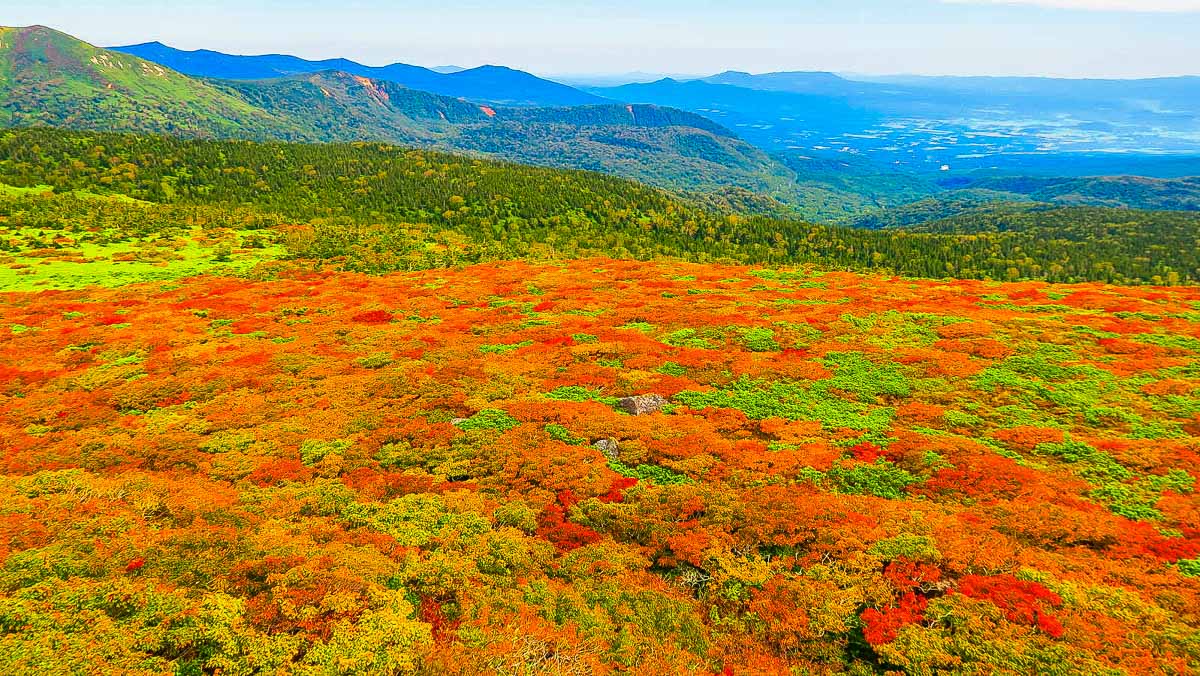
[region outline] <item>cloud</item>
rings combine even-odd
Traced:
[[[946,3],[958,4],[1028,5],[1048,8],[1093,11],[1178,13],[1200,12],[1200,0],[941,0]]]

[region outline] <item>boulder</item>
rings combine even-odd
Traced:
[[[618,459],[619,445],[616,439],[609,438],[596,441],[592,446],[602,453],[610,461]]]
[[[658,411],[669,402],[666,398],[657,394],[637,395],[639,396],[626,397],[618,400],[617,404],[620,409],[632,415],[646,415],[654,413]]]

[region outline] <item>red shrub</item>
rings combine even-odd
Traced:
[[[898,606],[890,608],[881,609],[869,608],[861,614],[864,638],[872,645],[882,645],[893,642],[903,627],[922,622],[928,602],[924,597],[910,593],[902,597]]]
[[[352,321],[359,323],[372,324],[383,324],[390,323],[394,317],[390,313],[384,310],[375,310],[357,314],[352,317]]]
[[[418,611],[421,621],[431,625],[433,637],[438,642],[452,639],[462,620],[452,620],[448,618],[442,603],[429,596],[421,596]]]
[[[601,539],[601,535],[592,529],[567,520],[567,511],[571,505],[579,501],[570,490],[559,492],[559,504],[551,504],[546,507],[538,518],[538,535],[551,542],[562,551],[568,551],[597,542]]]
[[[936,566],[919,562],[910,561],[906,559],[899,559],[888,564],[884,576],[899,590],[910,590],[926,584],[938,582],[941,578],[941,570]]]
[[[624,499],[624,491],[638,484],[638,479],[622,477],[617,477],[611,484],[608,492],[598,498],[602,501],[613,503],[622,502]]]
[[[1047,607],[1062,607],[1062,598],[1039,583],[1019,580],[1011,575],[986,576],[968,575],[959,580],[958,591],[964,595],[974,599],[990,601],[1003,611],[1008,621],[1037,627],[1050,636],[1058,638],[1065,632],[1059,620],[1048,612]]]
[[[850,448],[850,452],[856,460],[868,463],[873,463],[879,458],[885,455],[884,450],[877,445],[871,442],[862,442]]]
[[[312,470],[297,459],[277,459],[261,465],[245,478],[249,481],[261,486],[275,485],[285,480],[298,481],[309,480],[312,476]]]

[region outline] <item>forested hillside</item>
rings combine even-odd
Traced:
[[[303,139],[303,135],[296,126],[263,111],[218,86],[189,78],[142,59],[97,48],[58,32],[43,28],[21,29],[0,27],[0,126],[55,126],[214,137],[245,136],[255,138]]]
[[[48,28],[6,29],[0,45],[0,126],[46,126],[79,129],[170,134],[181,137],[322,142],[381,141],[473,153],[548,166],[594,170],[629,177],[675,191],[706,193],[738,188],[777,198],[794,208],[799,200],[791,170],[703,116],[653,106],[593,105],[568,108],[496,108],[407,88],[397,83],[332,70],[261,81],[197,80],[127,54],[105,51]]]
[[[1188,211],[1200,211],[1200,177],[1169,179],[1129,176],[1066,178],[1038,176],[1018,176],[1014,177],[966,178],[950,182],[951,187],[1012,193],[1022,195],[1034,201],[1049,202],[1066,205],[1126,207],[1138,209]]]
[[[1195,245],[1200,215],[1114,210],[1067,210],[1019,228],[997,228],[985,221],[953,233],[861,230],[721,212],[686,202],[659,190],[602,174],[513,165],[377,144],[319,145],[192,141],[171,138],[41,130],[0,132],[0,183],[27,188],[48,186],[58,193],[81,191],[122,195],[153,203],[128,210],[192,206],[231,210],[271,224],[296,258],[332,260],[349,269],[379,271],[528,256],[554,258],[600,255],[622,258],[676,257],[698,261],[722,260],[779,264],[816,263],[830,268],[891,271],[912,276],[1070,281],[1095,280],[1129,283],[1184,283],[1200,279],[1200,253]],[[36,208],[57,214],[41,219],[62,228],[86,228],[86,217],[74,213],[88,200],[15,196],[14,214]],[[38,247],[23,233],[8,245],[22,250]],[[1122,227],[1113,229],[1095,225],[1110,217]],[[1172,242],[1173,246],[1146,248],[1147,241]]]
[[[638,104],[579,105],[572,107],[491,107],[354,74],[399,69],[301,72],[276,64],[291,75],[263,80],[198,80],[128,54],[102,50],[48,28],[5,29],[0,38],[0,126],[45,126],[108,131],[169,134],[181,137],[322,142],[382,141],[480,155],[545,166],[591,170],[626,177],[713,203],[735,205],[746,211],[828,222],[912,221],[910,203],[923,210],[930,199],[942,201],[937,217],[954,215],[953,208],[965,199],[991,198],[1116,207],[1195,210],[1200,203],[1194,179],[958,177],[939,185],[934,180],[845,153],[833,158],[790,151],[772,157],[708,118],[677,109]],[[702,97],[686,101],[694,109],[713,86],[729,101],[779,94],[697,82],[671,85]],[[752,137],[763,131],[734,117],[726,121]],[[790,108],[780,113],[802,120],[801,111]],[[495,68],[497,78],[517,77]]]

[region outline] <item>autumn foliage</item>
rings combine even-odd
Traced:
[[[515,262],[369,277],[299,264],[251,279],[206,276],[106,289],[5,294],[0,301],[0,669],[4,673],[437,673],[488,674],[1096,673],[1175,674],[1200,672],[1200,290],[896,279],[832,272],[594,259],[554,264]],[[643,416],[628,413],[620,398],[650,393],[666,403]]]

